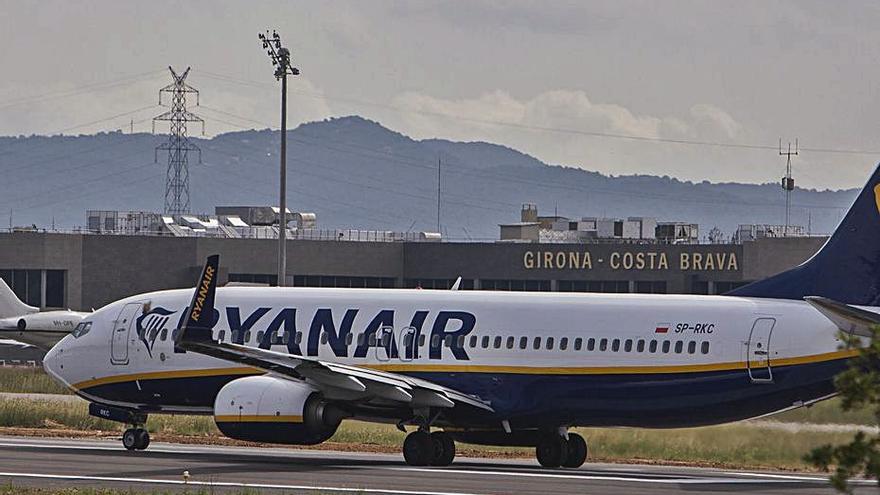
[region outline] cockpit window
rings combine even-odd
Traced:
[[[93,322],[81,322],[76,326],[72,332],[73,338],[78,338],[84,335],[90,331]]]

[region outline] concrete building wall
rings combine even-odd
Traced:
[[[584,282],[634,290],[646,287],[673,293],[720,293],[738,283],[760,279],[802,262],[820,247],[824,239],[816,238],[763,239],[741,245],[693,245],[465,243],[288,241],[288,280],[301,276],[392,278],[396,287],[406,287],[408,280],[453,280],[459,276],[472,282],[467,287],[501,287],[498,281],[529,281],[540,290],[587,290]],[[230,273],[275,275],[277,263],[277,244],[275,240],[15,233],[0,235],[0,269],[66,269],[65,294],[66,306],[78,310],[94,308],[130,295],[157,290],[192,286],[207,255],[221,254],[220,283],[226,283]]]

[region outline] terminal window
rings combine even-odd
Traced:
[[[635,293],[656,294],[663,294],[667,293],[667,285],[666,281],[635,281]]]
[[[238,273],[229,273],[228,280],[230,282],[249,283],[262,284],[273,286],[277,285],[277,275],[273,274],[260,274]]]
[[[484,279],[480,281],[480,290],[520,291],[551,291],[551,285],[549,280],[498,280]]]
[[[346,288],[395,288],[395,278],[391,277],[364,277],[342,276],[312,275],[299,275],[294,277],[294,286],[301,287],[323,287]]]
[[[609,293],[629,293],[629,282],[624,280],[612,280],[608,281],[596,280],[587,281],[583,280],[558,280],[558,290],[561,292],[586,292]]]
[[[447,290],[451,288],[457,279],[434,279],[414,278],[404,279],[404,288],[438,289]],[[458,289],[465,290],[472,290],[474,286],[474,282],[473,279],[462,279]]]
[[[0,276],[20,299],[29,305],[44,308],[61,308],[65,306],[65,270],[15,269],[0,269]]]

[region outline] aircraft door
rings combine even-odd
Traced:
[[[115,365],[123,365],[128,364],[129,360],[128,353],[128,346],[130,330],[138,313],[144,307],[139,303],[131,303],[124,306],[114,323],[111,339],[111,363]]]
[[[383,362],[387,362],[393,357],[396,350],[395,337],[393,327],[387,326],[383,326],[376,331],[375,350],[377,360]]]
[[[772,330],[776,322],[775,318],[759,318],[754,323],[747,344],[747,367],[750,379],[754,383],[766,383],[773,381],[770,357],[770,350]]]

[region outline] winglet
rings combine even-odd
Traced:
[[[212,337],[212,329],[216,322],[214,305],[219,266],[219,255],[212,255],[208,257],[195,291],[182,326],[178,333],[176,341],[179,343],[185,341],[210,341]]]
[[[803,299],[815,308],[843,331],[861,337],[873,337],[872,328],[880,324],[880,314],[863,309],[827,298],[818,296],[807,296]]]

